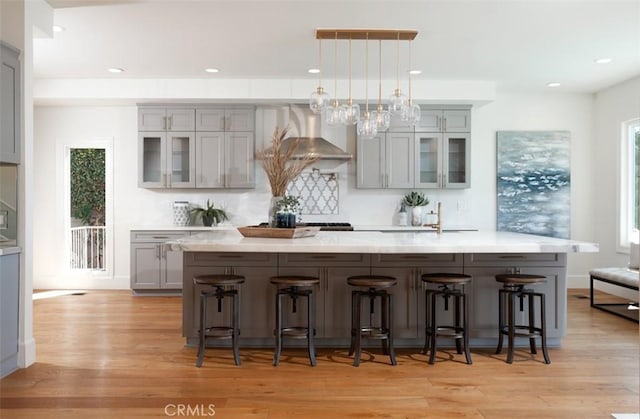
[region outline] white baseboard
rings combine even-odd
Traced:
[[[36,344],[35,339],[32,338],[27,341],[19,342],[18,349],[18,368],[26,368],[33,364],[36,360]]]

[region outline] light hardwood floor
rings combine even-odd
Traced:
[[[520,350],[513,365],[507,364],[491,350],[472,350],[473,366],[465,365],[460,354],[448,359],[452,351],[438,353],[438,362],[432,367],[418,350],[398,349],[398,365],[393,368],[377,350],[364,355],[361,367],[353,368],[345,350],[319,349],[318,366],[310,368],[304,350],[285,350],[280,366],[272,367],[272,349],[241,349],[242,366],[234,366],[230,349],[209,349],[202,368],[194,367],[196,349],[185,347],[181,332],[181,299],[177,297],[134,297],[125,291],[92,291],[80,296],[64,296],[34,302],[34,332],[37,344],[37,362],[29,368],[18,371],[0,381],[0,418],[62,417],[67,418],[109,418],[211,416],[218,418],[366,418],[370,417],[413,418],[423,417],[444,418],[608,418],[611,412],[639,412],[639,343],[638,324],[589,307],[586,290],[569,290],[568,331],[562,347],[550,350],[551,365],[542,364],[540,353],[534,358]]]

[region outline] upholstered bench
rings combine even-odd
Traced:
[[[594,282],[598,281],[627,289],[638,291],[639,279],[639,270],[620,267],[610,267],[606,268],[601,268],[590,270],[590,299],[591,307],[596,308],[639,322],[638,309],[638,301],[625,303],[597,303],[594,298]]]

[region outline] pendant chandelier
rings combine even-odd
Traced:
[[[318,87],[312,94],[309,101],[311,110],[315,113],[323,113],[326,123],[330,125],[352,125],[357,124],[358,135],[373,137],[380,131],[388,130],[392,115],[413,125],[419,121],[420,115],[419,106],[412,103],[411,94],[411,75],[409,79],[408,97],[401,92],[400,85],[400,41],[408,41],[410,46],[412,41],[417,36],[418,32],[414,30],[362,29],[316,29],[316,38],[319,42],[320,75],[322,71],[322,40],[329,39],[334,40],[334,91],[337,90],[337,84],[338,40],[348,40],[349,50],[349,83],[348,98],[340,105],[335,91],[333,101],[322,86],[322,75],[319,76]],[[352,95],[352,50],[351,46],[353,41],[365,41],[366,56],[365,71],[365,109],[362,113],[358,104],[353,102]],[[396,45],[396,87],[393,93],[388,98],[388,106],[386,110],[382,100],[382,41],[394,41]],[[369,40],[378,40],[378,101],[375,110],[369,112],[368,89]],[[411,57],[409,57],[409,69],[411,69]]]

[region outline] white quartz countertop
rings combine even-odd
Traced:
[[[21,251],[20,247],[19,247],[14,244],[0,244],[0,256],[1,256],[20,253]]]
[[[339,231],[320,231],[316,236],[293,239],[269,238],[245,238],[236,230],[220,230],[200,233],[189,237],[168,242],[175,251],[204,252],[258,252],[281,253],[464,253],[562,253],[599,252],[598,244],[593,243],[506,232],[465,231],[445,232],[439,234],[432,232],[384,232],[362,231],[347,232]]]

